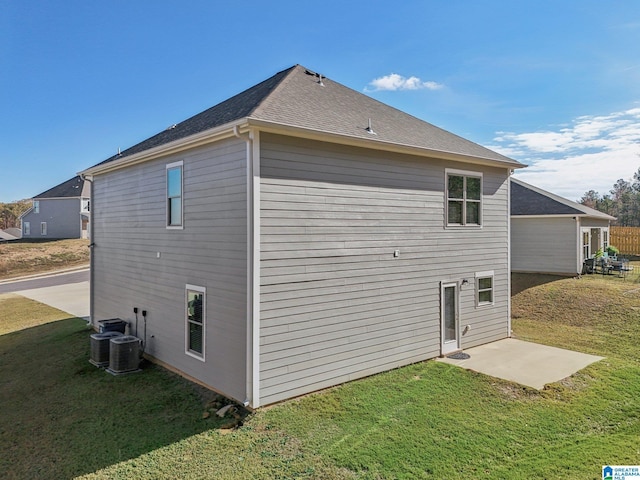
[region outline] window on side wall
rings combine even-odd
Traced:
[[[34,199],[33,204],[33,209],[34,213],[39,213],[39,201],[35,201]]]
[[[446,197],[447,201],[446,216],[446,226],[480,226],[482,223],[482,174],[475,172],[468,172],[452,170],[446,170]]]
[[[206,288],[192,285],[186,285],[186,311],[185,315],[186,319],[185,350],[187,354],[204,361],[205,357],[205,340],[206,300]]]
[[[167,187],[166,191],[167,199],[167,228],[183,228],[183,222],[183,162],[181,161],[166,165],[166,183]]]
[[[23,235],[31,235],[30,226],[30,222],[23,222]]]
[[[47,223],[45,222],[41,222],[41,234],[42,236],[46,236],[47,234]]]
[[[476,292],[476,306],[490,305],[494,304],[494,271],[488,271],[486,272],[479,272],[475,274]]]

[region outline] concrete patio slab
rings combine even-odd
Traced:
[[[89,282],[76,283],[39,288],[17,291],[15,293],[48,305],[63,311],[75,317],[88,319],[89,315]]]
[[[533,343],[510,338],[498,341],[463,351],[470,355],[470,359],[460,360],[449,358],[438,358],[437,361],[454,365],[488,375],[514,382],[541,390],[547,384],[556,382],[573,374],[591,364],[605,358],[597,356]]]

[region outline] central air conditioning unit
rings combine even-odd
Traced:
[[[113,375],[120,375],[140,371],[139,367],[140,361],[140,348],[141,342],[139,338],[129,335],[122,335],[112,338],[110,341],[109,366],[106,370]]]
[[[116,337],[122,336],[122,333],[115,331],[109,331],[111,332],[98,333],[90,335],[90,363],[98,367],[105,367],[109,364],[110,358],[110,340]]]

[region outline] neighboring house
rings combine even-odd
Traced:
[[[130,331],[146,338],[145,352],[151,358],[253,408],[405,365],[510,336],[509,175],[522,164],[436,127],[299,66],[295,66],[82,172],[92,183],[92,322],[117,317],[128,321]],[[133,309],[147,314],[136,320]]]
[[[536,187],[512,177],[511,182],[511,266],[513,272],[546,273],[569,275],[581,274],[584,261],[593,257],[600,248],[605,249],[609,243],[609,223],[616,218]]]
[[[90,197],[90,187],[79,175],[33,197],[32,207],[20,216],[22,228],[22,238],[29,239],[53,239],[76,238],[88,238],[88,233]]]

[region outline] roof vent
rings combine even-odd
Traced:
[[[368,120],[368,126],[365,130],[370,134],[375,135],[377,135],[376,132],[373,131],[371,119],[370,117]]]
[[[166,131],[171,130],[176,128],[177,124],[174,124],[166,128]]]
[[[314,76],[318,79],[316,83],[320,85],[320,86],[324,86],[323,79],[326,79],[326,77],[321,74],[314,72],[313,72],[309,70],[305,70],[305,74],[312,76]]]

